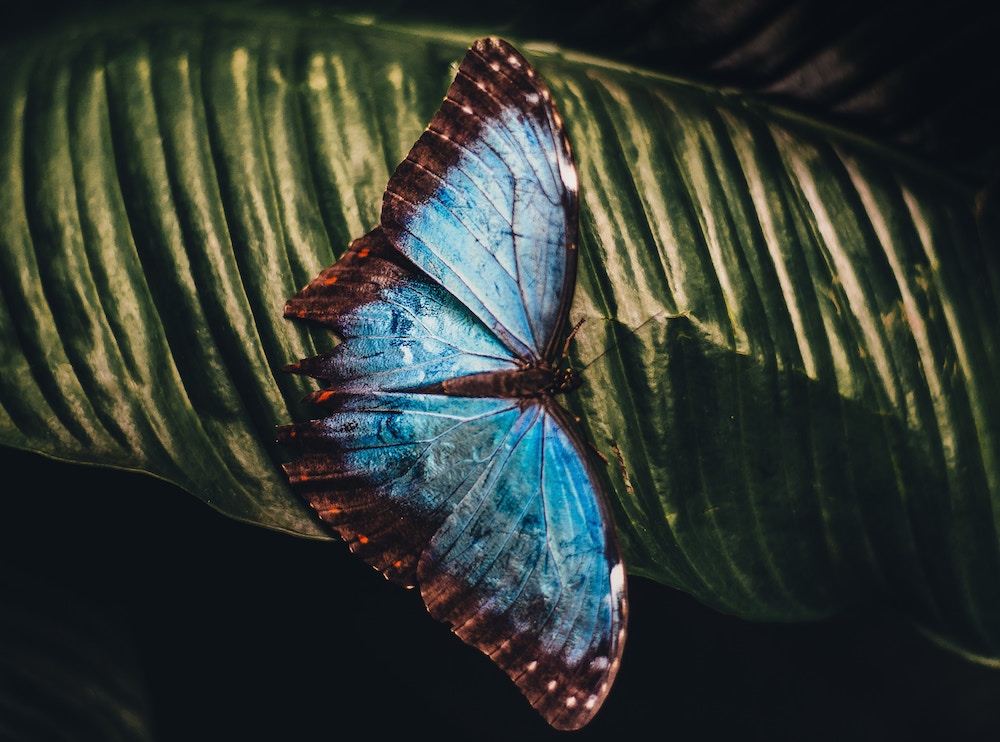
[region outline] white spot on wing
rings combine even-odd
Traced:
[[[623,564],[619,562],[612,568],[610,575],[610,581],[613,594],[620,595],[624,592],[625,586],[625,576]]]
[[[537,669],[538,663],[537,661],[531,661],[526,667],[526,671],[530,673],[530,672],[534,672]]]
[[[547,686],[547,690],[550,691],[554,690],[557,686],[557,681],[553,679],[548,682]]]
[[[559,165],[560,175],[564,185],[570,192],[576,192],[579,187],[579,183],[576,170],[572,163],[568,160],[563,158],[559,158]],[[614,573],[612,573],[612,586],[614,590],[615,581]],[[619,564],[617,568],[621,568]]]

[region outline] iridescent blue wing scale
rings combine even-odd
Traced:
[[[295,363],[288,369],[326,380],[339,391],[354,392],[414,388],[469,374],[516,368],[512,353],[449,293],[420,273],[389,243],[380,227],[354,241],[340,261],[329,267],[287,303],[284,315],[324,323],[344,339],[330,352]]]
[[[382,225],[393,244],[420,268],[460,300],[521,358],[553,360],[575,284],[578,195],[577,177],[570,149],[548,90],[521,55],[500,39],[486,39],[476,42],[465,57],[438,113],[388,182],[383,202]]]
[[[383,392],[362,395],[318,392],[311,399],[329,409],[327,417],[282,429],[279,440],[297,445],[304,455],[285,467],[293,487],[308,500],[322,520],[330,524],[358,555],[390,579],[406,586],[416,585],[416,563],[441,525],[473,486],[504,444],[520,412],[512,399],[446,397],[441,395]]]
[[[288,367],[329,383],[306,399],[326,408],[326,417],[280,429],[278,441],[299,446],[302,456],[285,466],[291,484],[364,560],[401,585],[418,586],[429,612],[497,662],[553,727],[572,730],[586,724],[603,702],[617,672],[624,643],[627,607],[624,572],[606,496],[574,424],[547,390],[496,397],[492,386],[451,387],[441,382],[499,374],[518,379],[523,371],[552,369],[560,348],[574,288],[576,263],[577,180],[569,148],[549,93],[522,56],[501,40],[484,38],[470,48],[438,113],[388,183],[380,226],[353,243],[345,255],[288,302],[285,315],[323,322],[343,339],[332,351]]]
[[[626,605],[624,570],[618,557],[611,518],[596,477],[561,408],[553,403],[526,406],[488,468],[437,531],[419,562],[417,576],[424,601],[433,616],[450,624],[462,640],[481,649],[509,674],[536,709],[556,728],[575,729],[586,723],[601,706],[617,672],[625,637]]]
[[[520,400],[390,392],[364,394],[317,392],[312,400],[329,408],[327,417],[282,429],[281,442],[297,444],[304,455],[285,467],[291,483],[359,556],[398,584],[419,586],[429,613],[450,625],[463,640],[491,656],[554,727],[571,729],[583,726],[599,708],[617,673],[624,641],[626,606],[624,574],[605,500],[583,450],[561,408],[554,404],[526,404]]]

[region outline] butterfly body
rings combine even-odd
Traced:
[[[441,108],[387,184],[380,223],[287,303],[286,315],[325,323],[343,339],[332,351],[288,367],[323,380],[329,385],[306,399],[325,408],[325,417],[280,429],[279,441],[298,446],[302,456],[285,467],[292,485],[358,555],[396,583],[418,588],[429,612],[503,668],[552,726],[569,730],[586,724],[603,702],[617,672],[624,643],[627,606],[624,571],[606,495],[574,421],[555,397],[578,387],[581,380],[556,357],[564,343],[576,272],[577,182],[569,147],[547,89],[521,55],[503,41],[487,38],[472,45]]]
[[[570,369],[555,368],[546,363],[535,366],[488,372],[450,379],[415,390],[427,393],[436,393],[454,396],[479,397],[519,398],[533,399],[576,390],[582,383],[582,379],[572,373]]]

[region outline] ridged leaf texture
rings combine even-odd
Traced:
[[[863,140],[746,97],[543,47],[521,46],[550,86],[566,121],[581,176],[581,267],[571,319],[585,321],[570,351],[587,384],[572,401],[608,483],[630,571],[688,591],[707,604],[754,619],[793,620],[828,616],[868,600],[892,604],[936,636],[970,654],[995,658],[1000,650],[998,396],[998,265],[994,213],[976,209],[971,188]],[[274,426],[312,413],[297,401],[314,385],[279,371],[284,364],[331,346],[332,337],[281,318],[283,302],[377,222],[385,182],[435,111],[471,36],[448,36],[341,21],[297,21],[282,17],[253,20],[174,21],[74,33],[4,48],[0,92],[0,165],[8,185],[0,194],[0,442],[59,458],[138,470],[171,480],[232,517],[303,535],[324,535],[305,507],[289,492],[278,464],[290,454],[273,445]]]

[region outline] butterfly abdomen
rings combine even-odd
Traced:
[[[414,390],[419,392],[443,394],[449,396],[495,398],[531,398],[553,393],[558,390],[557,372],[551,366],[541,366],[500,370],[474,374],[447,380]]]

